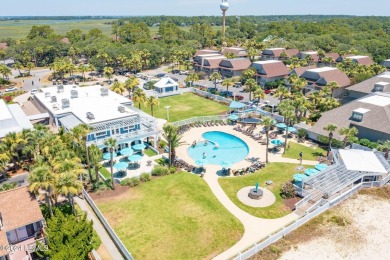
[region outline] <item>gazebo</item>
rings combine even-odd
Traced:
[[[168,93],[178,92],[178,88],[179,84],[175,81],[169,77],[165,77],[163,78],[154,84],[155,91],[159,94],[163,94]]]
[[[239,109],[243,109],[246,105],[243,103],[235,101],[232,101],[230,105],[229,106],[230,109],[232,110]]]

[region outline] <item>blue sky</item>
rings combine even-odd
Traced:
[[[202,15],[220,15],[219,4],[221,0],[22,0],[12,1],[8,0],[1,3],[0,16],[39,16],[62,15],[154,15],[179,15],[183,16]],[[234,15],[267,15],[290,14],[336,14],[363,15],[390,16],[390,4],[388,0],[309,0],[230,0],[230,8],[227,14]]]

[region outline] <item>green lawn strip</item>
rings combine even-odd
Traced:
[[[144,154],[150,157],[157,155],[158,154],[154,151],[150,149],[145,149],[143,152]]]
[[[250,214],[258,217],[270,219],[282,217],[290,213],[291,211],[284,203],[280,195],[280,191],[283,184],[287,181],[292,179],[293,174],[297,172],[296,169],[299,164],[279,163],[271,163],[256,173],[243,176],[231,178],[220,178],[219,182],[221,186],[230,199],[240,208]],[[276,197],[276,201],[272,206],[261,208],[253,208],[241,203],[237,197],[237,192],[242,188],[249,186],[255,187],[256,182],[258,182],[260,187],[265,187],[273,193]],[[268,180],[274,181],[272,185],[265,185]]]
[[[109,178],[111,179],[111,175],[110,171],[108,171],[105,167],[101,167],[99,170],[99,171],[106,179]]]
[[[166,119],[167,117],[167,112],[164,106],[171,106],[169,109],[169,121],[172,122],[178,121],[194,117],[203,116],[212,116],[221,114],[228,111],[228,107],[219,103],[196,95],[191,93],[185,93],[181,95],[159,98],[160,104],[158,107],[154,107],[154,117]],[[141,109],[147,113],[151,114],[151,108],[141,105]],[[134,105],[138,107],[138,103]]]
[[[239,221],[225,209],[215,197],[203,179],[191,174],[184,172],[158,178],[130,189],[118,199],[112,198],[108,200],[95,200],[98,206],[124,244],[136,259],[192,259],[211,258],[229,248],[239,240],[243,233],[243,227]]]
[[[321,155],[326,156],[326,150],[325,150],[320,147],[313,148],[300,144],[292,142],[289,142],[290,148],[285,151],[287,152],[281,156],[285,158],[299,159],[299,153],[302,152],[304,161],[305,160],[311,160],[316,161],[319,156]]]

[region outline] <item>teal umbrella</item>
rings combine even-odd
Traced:
[[[142,143],[134,145],[131,147],[135,150],[142,150],[146,148],[146,146]]]
[[[315,167],[315,169],[319,170],[320,171],[321,171],[327,168],[328,166],[325,164],[316,164]]]
[[[277,125],[276,123],[276,127],[282,129],[286,129],[287,128],[286,124],[282,123],[278,123]]]
[[[229,119],[232,120],[238,120],[239,118],[237,115],[233,114],[229,116]]]
[[[310,169],[307,169],[303,172],[308,176],[310,176],[315,174],[319,172],[318,170],[313,168],[308,168]]]
[[[232,166],[232,162],[228,161],[222,161],[220,165],[225,168],[228,168]]]
[[[287,130],[288,128],[288,132],[295,132],[298,130],[296,128],[292,127],[288,127]]]
[[[299,174],[295,174],[294,173],[293,178],[296,182],[302,182],[305,178],[309,177],[303,174],[301,174],[297,173]]]
[[[103,155],[103,159],[106,160],[110,160],[111,159],[111,155],[108,151],[108,153],[104,153]],[[114,158],[114,153],[113,156]]]
[[[128,158],[129,161],[136,162],[140,161],[143,157],[142,155],[138,153],[135,153],[130,156]]]
[[[280,146],[278,145],[283,145],[284,142],[278,139],[273,139],[275,140],[271,140],[271,144],[277,145]]]
[[[205,159],[199,159],[195,161],[195,164],[199,165],[197,166],[202,166],[208,163],[209,162]]]
[[[133,149],[129,148],[125,148],[120,151],[121,155],[129,155],[133,153]]]
[[[119,162],[115,164],[114,163],[114,168],[120,171],[126,170],[128,166],[128,163],[124,162]]]

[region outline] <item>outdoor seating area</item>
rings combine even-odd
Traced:
[[[302,166],[298,166],[296,170],[301,172],[293,175],[294,184],[300,187],[302,186],[302,182],[307,178],[311,176],[315,175],[324,170],[328,168],[328,165],[320,163],[314,166],[314,168],[310,168],[304,169],[304,167]]]
[[[192,128],[207,127],[220,126],[224,126],[228,124],[223,120],[211,120],[209,121],[198,121],[184,125],[180,126],[178,130],[179,133],[182,134],[188,131]]]

